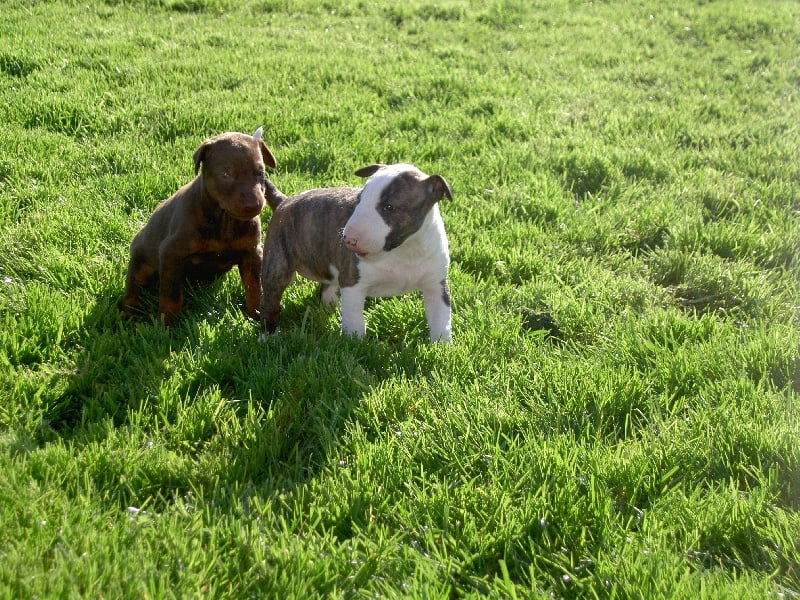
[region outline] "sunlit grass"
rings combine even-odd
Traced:
[[[0,18],[0,90],[5,124],[0,132],[0,572],[0,595],[11,597],[444,597],[759,598],[800,596],[800,418],[800,203],[797,5],[790,1],[669,4],[491,1],[422,3],[111,0],[104,2],[4,3]],[[318,305],[313,284],[299,280],[285,292],[281,331],[260,345],[256,325],[242,315],[242,288],[235,274],[190,294],[179,325],[166,333],[151,319],[123,323],[118,312],[130,240],[156,205],[193,176],[192,153],[204,138],[226,130],[251,132],[260,124],[280,166],[270,177],[286,193],[328,185],[358,185],[355,169],[373,162],[407,161],[449,180],[455,199],[440,206],[451,239],[454,345],[429,346],[421,299],[414,295],[368,302],[365,340],[342,338],[337,313]]]

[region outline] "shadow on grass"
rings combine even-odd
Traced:
[[[84,463],[94,484],[111,501],[121,505],[158,506],[186,494],[225,495],[227,504],[246,488],[267,486],[276,493],[294,488],[314,477],[341,445],[341,436],[364,395],[385,377],[419,368],[418,346],[370,338],[359,340],[343,337],[338,331],[338,319],[311,297],[287,302],[283,330],[262,343],[257,342],[258,326],[239,315],[240,307],[221,306],[217,284],[189,295],[179,325],[166,332],[153,318],[136,321],[123,321],[116,305],[121,292],[112,284],[103,289],[87,312],[72,344],[80,350],[45,409],[40,444],[60,440]]]

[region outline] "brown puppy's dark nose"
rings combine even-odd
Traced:
[[[238,194],[237,204],[238,212],[244,214],[246,213],[255,216],[261,212],[265,205],[266,201],[264,196],[260,189],[243,191]]]

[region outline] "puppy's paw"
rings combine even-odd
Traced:
[[[132,319],[143,314],[143,310],[138,300],[126,298],[122,298],[117,304],[118,309],[122,314],[122,318],[126,320]]]

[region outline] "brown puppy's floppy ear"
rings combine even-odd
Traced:
[[[428,194],[438,201],[445,197],[452,201],[452,193],[449,184],[441,175],[435,174],[427,178],[424,182]]]
[[[264,161],[265,165],[273,169],[277,168],[277,163],[275,157],[267,146],[264,141],[259,139],[258,141],[262,157]]]
[[[362,177],[369,177],[371,176],[386,165],[382,164],[374,164],[369,166],[363,167],[354,172],[356,175]]]
[[[201,145],[194,154],[195,174],[196,176],[199,171],[201,163],[204,161],[206,152],[211,145],[211,140],[205,140]]]
[[[259,146],[262,158],[267,166],[274,169],[278,166],[274,156],[263,140],[263,127],[259,126],[255,131],[252,136],[259,144]]]

